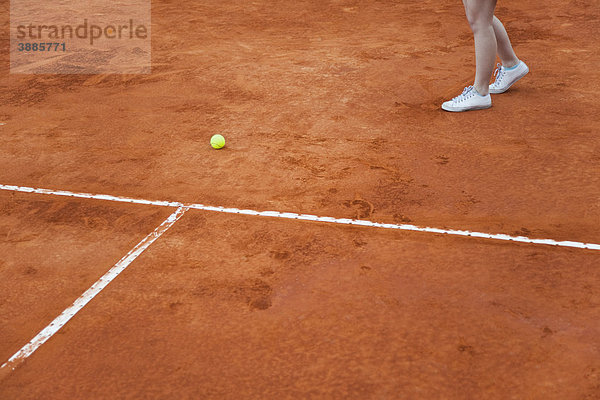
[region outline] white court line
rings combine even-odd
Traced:
[[[551,239],[534,239],[523,236],[514,236],[503,234],[492,234],[465,230],[443,229],[427,227],[422,227],[406,224],[388,224],[356,219],[344,219],[286,212],[245,210],[243,209],[207,206],[200,204],[188,204],[177,202],[144,200],[117,196],[72,192],[68,191],[43,189],[0,184],[0,190],[72,197],[150,205],[170,207],[183,207],[200,210],[233,214],[238,214],[289,219],[328,223],[369,227],[450,235],[486,239],[525,243],[537,245],[546,245],[593,250],[600,250],[600,244],[586,243],[574,241],[558,241]]]
[[[120,274],[138,257],[153,243],[182,217],[188,209],[184,207],[180,207],[151,233],[140,242],[126,255],[119,261],[104,275],[86,291],[69,307],[65,310],[27,344],[16,353],[6,362],[0,368],[0,370],[7,368],[7,370],[13,370],[22,362],[34,352],[57,332],[76,314]]]

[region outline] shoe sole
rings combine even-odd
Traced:
[[[529,67],[525,65],[525,69],[523,73],[517,76],[517,78],[512,82],[504,90],[490,89],[489,92],[491,94],[499,94],[504,93],[509,90],[512,85],[513,85],[528,74],[529,72]]]
[[[443,105],[442,108],[443,110],[449,112],[462,112],[480,110],[487,109],[492,107],[491,103],[490,105],[485,105],[472,107],[458,108],[451,109],[445,108]]]

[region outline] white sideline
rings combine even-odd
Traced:
[[[119,261],[104,275],[78,298],[72,305],[65,310],[29,342],[0,367],[0,370],[4,369],[13,370],[28,357],[56,333],[76,314],[120,274],[155,241],[172,226],[178,220],[182,217],[187,210],[185,207],[180,207],[172,214],[159,226],[134,247],[132,250]]]
[[[286,212],[270,211],[260,211],[210,206],[199,204],[187,204],[178,202],[160,201],[154,201],[108,195],[83,193],[60,190],[53,190],[0,184],[0,190],[72,197],[140,204],[168,207],[182,207],[193,209],[216,212],[300,220],[380,228],[441,234],[524,243],[539,245],[546,245],[593,250],[600,250],[600,244],[586,243],[574,241],[558,241],[551,239],[534,239],[523,236],[514,236],[503,234],[492,234],[473,231],[422,227],[406,224],[388,224],[356,219],[344,219]]]

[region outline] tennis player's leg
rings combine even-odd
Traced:
[[[497,47],[497,42],[493,23],[496,0],[463,0],[465,7],[465,11],[474,37],[476,57],[476,72],[474,86],[478,93],[482,95],[487,95],[489,91],[489,85],[494,69],[496,59]]]
[[[493,16],[493,26],[497,43],[497,52],[502,64],[498,66],[494,74],[495,78],[494,82],[489,86],[489,92],[493,94],[498,94],[506,92],[512,85],[529,73],[529,67],[523,62],[518,59],[511,44],[509,37],[503,25],[499,19]]]
[[[474,36],[476,55],[476,72],[474,84],[475,85],[465,88],[462,94],[455,98],[442,104],[442,109],[453,112],[458,112],[483,109],[491,107],[491,98],[489,94],[491,77],[494,70],[494,66],[496,59],[497,46],[493,23],[494,12],[496,4],[496,0],[463,0],[466,15],[470,26]]]
[[[494,15],[492,24],[494,31],[496,39],[497,45],[497,52],[503,66],[507,68],[511,68],[518,64],[519,60],[516,55],[513,48],[506,30],[500,20]]]

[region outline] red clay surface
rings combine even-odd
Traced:
[[[343,1],[216,1],[155,1],[153,12],[153,73],[148,76],[2,76],[8,88],[0,93],[3,110],[1,180],[6,183],[210,203],[218,205],[263,208],[348,216],[367,216],[383,221],[411,220],[422,225],[439,225],[587,241],[598,239],[600,180],[600,151],[597,126],[599,77],[598,8],[593,0],[573,3],[502,1],[497,12],[505,21],[520,57],[530,63],[532,74],[504,96],[494,96],[495,107],[488,112],[449,115],[438,108],[444,97],[457,95],[474,74],[472,39],[459,1],[377,2],[372,4]],[[207,144],[214,132],[226,135],[229,148],[216,153]]]
[[[8,74],[8,40],[0,41],[3,72],[0,78],[0,183],[247,208],[298,212],[567,240],[600,243],[600,145],[598,121],[600,9],[596,1],[501,1],[497,11],[512,37],[517,53],[532,68],[529,76],[504,95],[494,96],[492,110],[456,115],[440,111],[441,100],[457,95],[474,76],[472,40],[460,1],[187,1],[157,0],[153,2],[153,74],[140,76],[12,75]],[[199,398],[471,398],[593,399],[600,398],[599,255],[591,252],[431,236],[191,212],[41,349],[0,383],[0,398]],[[87,218],[106,218],[109,230],[87,229],[79,219],[67,224],[52,220],[70,201],[21,195],[15,217],[2,215],[0,221],[35,236],[36,251],[27,254],[1,234],[3,286],[50,288],[53,283],[75,297],[160,222],[171,211],[76,200]],[[1,350],[8,354],[73,300],[67,296],[49,302],[43,293],[28,308],[4,310],[1,317],[24,315],[22,338],[2,335]],[[73,265],[91,267],[89,275],[68,271],[35,285],[22,273],[33,260],[48,262],[74,248]],[[212,151],[207,142],[214,133],[223,133],[228,143],[224,150]],[[39,215],[28,215],[32,203],[43,201],[48,209]],[[122,215],[139,222],[130,230],[117,224]],[[8,27],[8,2],[2,2],[1,24]]]
[[[0,191],[0,294],[0,364],[4,362],[28,342],[106,272],[124,255],[168,216],[168,210],[93,201],[53,198],[45,196],[16,194]]]
[[[509,399],[594,399],[600,394],[599,308],[600,274],[595,253],[564,249],[541,249],[523,245],[510,246],[434,236],[192,212],[187,215],[132,265],[54,338],[2,383],[3,398],[189,398],[234,399],[325,398],[348,399],[414,398]]]

